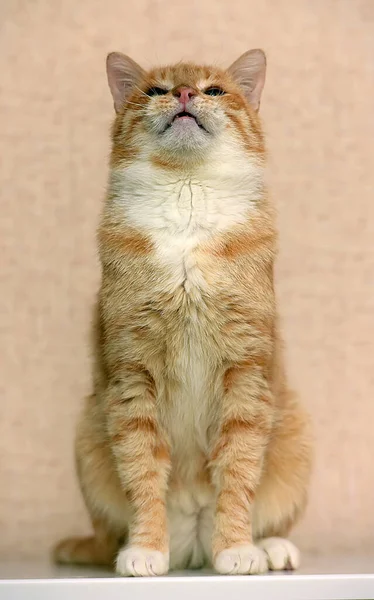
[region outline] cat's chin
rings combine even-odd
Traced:
[[[178,128],[182,128],[181,131],[184,132],[186,128],[198,128],[208,133],[206,129],[198,118],[198,117],[193,114],[189,112],[184,111],[175,115],[171,122],[167,125],[166,129],[172,128],[176,128],[178,132]]]
[[[180,118],[172,122],[167,128],[159,137],[159,143],[162,149],[170,151],[174,153],[180,151],[190,151],[194,153],[204,152],[209,146],[212,140],[212,137],[204,127],[198,123],[195,119],[186,117],[188,118]]]

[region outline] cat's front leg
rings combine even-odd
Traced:
[[[265,452],[273,422],[273,404],[272,397],[261,367],[247,362],[229,369],[224,378],[225,390],[221,423],[217,439],[212,451],[212,464],[214,477],[217,488],[217,497],[212,545],[213,564],[217,572],[224,574],[255,574],[267,571],[268,565],[265,552],[253,544],[251,519],[253,502],[260,477]]]
[[[126,576],[146,576],[161,575],[167,573],[169,566],[169,543],[165,500],[170,461],[168,448],[161,433],[156,414],[154,381],[146,369],[137,365],[129,365],[121,373],[120,378],[114,379],[108,387],[106,404],[108,431],[116,468],[122,485],[131,506],[132,517],[129,527],[129,540],[126,546],[119,551],[116,562],[116,569],[119,574]]]

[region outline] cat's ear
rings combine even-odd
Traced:
[[[248,101],[257,112],[259,108],[261,96],[265,81],[266,67],[266,57],[264,52],[260,49],[255,49],[246,52],[241,56],[230,66],[228,70],[234,80],[241,86]]]
[[[124,102],[128,98],[137,82],[141,80],[145,73],[144,71],[137,63],[127,56],[118,52],[112,52],[107,57],[106,65],[107,71],[108,82],[113,98],[115,110],[118,113]]]

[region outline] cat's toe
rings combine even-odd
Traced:
[[[217,555],[214,561],[214,567],[217,572],[221,574],[230,575],[261,574],[268,570],[267,559],[265,552],[261,549],[251,544],[229,548],[222,551]]]
[[[299,551],[293,543],[286,539],[275,537],[266,538],[258,542],[258,546],[263,549],[267,556],[268,560],[268,566],[270,570],[293,570],[298,568],[300,564],[300,555]]]
[[[150,549],[138,547],[129,547],[121,550],[118,555],[116,561],[116,572],[123,576],[147,577],[163,575],[167,573],[169,568],[169,555],[164,553]]]

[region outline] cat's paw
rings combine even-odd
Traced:
[[[268,566],[270,570],[293,570],[298,568],[300,564],[300,555],[299,551],[293,543],[286,539],[277,537],[270,537],[259,541],[258,546],[266,553],[268,561]]]
[[[214,560],[214,568],[218,573],[228,575],[237,575],[258,574],[265,573],[268,569],[267,557],[264,551],[252,544],[242,545],[226,549],[217,554]]]
[[[119,553],[116,560],[116,572],[123,576],[128,576],[143,577],[164,575],[168,572],[169,566],[169,555],[156,550],[138,547],[131,547],[122,549]]]

